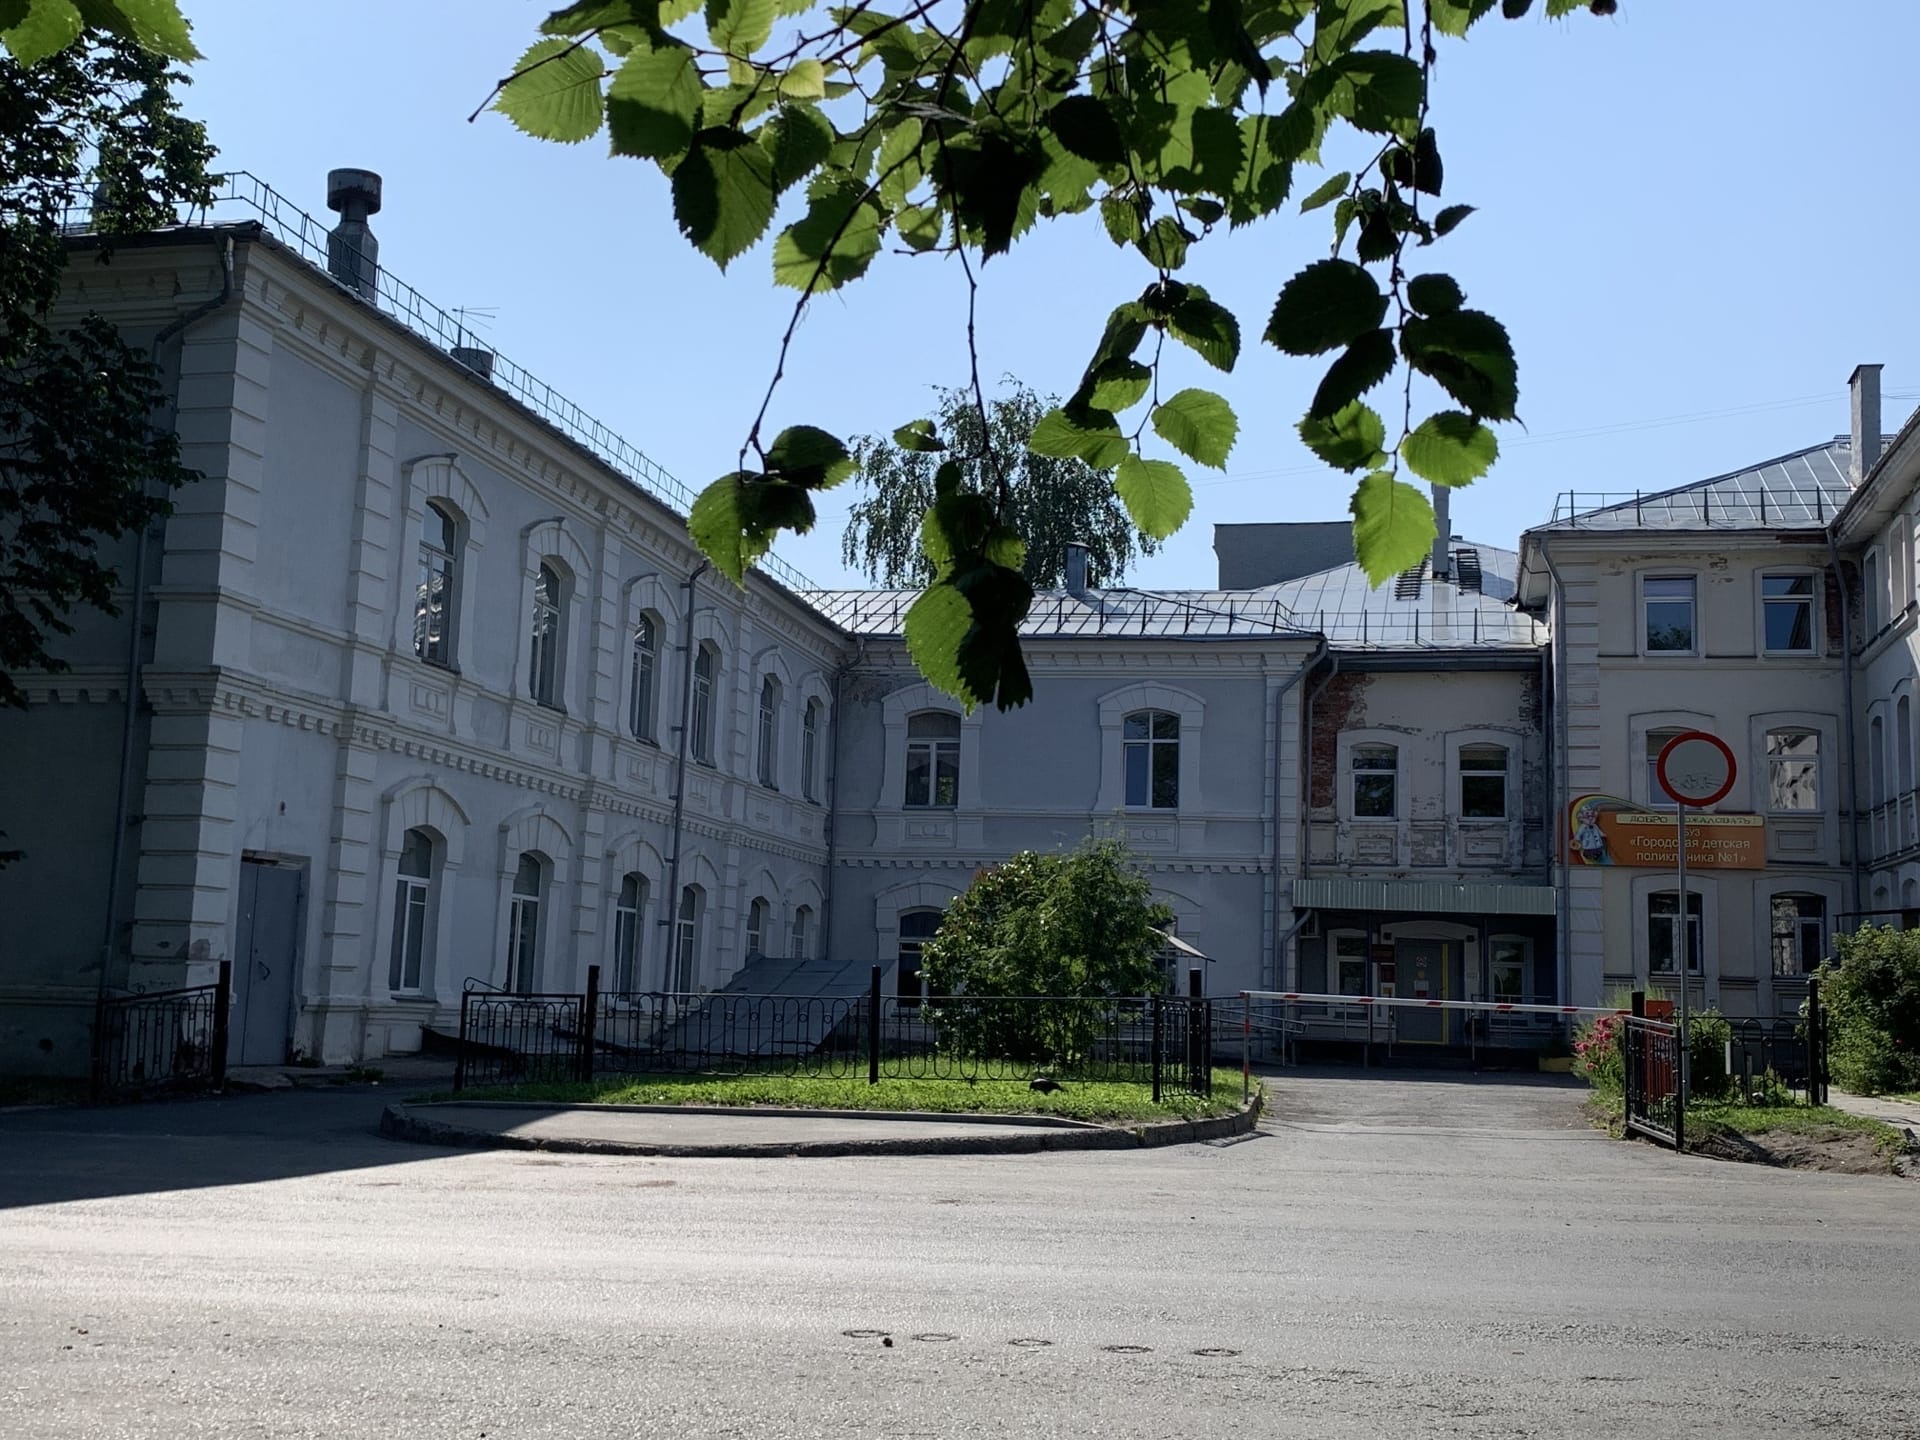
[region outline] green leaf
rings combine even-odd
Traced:
[[[180,12],[177,0],[107,0],[122,19],[122,24],[110,27],[128,35],[141,47],[179,61],[189,62],[203,58],[192,42],[189,25]]]
[[[1352,180],[1351,173],[1343,171],[1331,176],[1311,193],[1301,204],[1301,213],[1305,214],[1322,207],[1336,199],[1346,191]]]
[[[972,610],[963,594],[950,583],[937,583],[929,588],[910,606],[903,623],[905,644],[917,668],[932,686],[961,700],[969,712],[978,699],[966,690],[959,661],[961,644],[973,624]]]
[[[1445,237],[1476,209],[1472,206],[1463,204],[1447,207],[1440,211],[1433,222],[1436,235]]]
[[[759,477],[750,472],[735,472],[712,483],[697,497],[688,514],[688,532],[713,564],[738,585],[743,584],[746,569],[770,548],[771,539],[757,530],[751,535],[746,533],[741,497],[745,485]]]
[[[815,427],[802,425],[784,429],[765,453],[769,469],[787,481],[808,489],[829,488],[852,475],[857,467],[845,444],[830,433]]]
[[[771,159],[766,150],[737,129],[715,128],[699,132],[687,157],[673,172],[672,185],[676,219],[689,240],[723,268],[757,241],[768,227],[776,207]]]
[[[769,154],[776,192],[783,192],[826,162],[835,143],[835,131],[822,112],[810,104],[798,103],[784,106],[755,133],[755,138]]]
[[[641,23],[642,18],[636,11],[636,0],[578,0],[550,13],[539,28],[543,35],[570,37],[582,35],[611,26],[623,26]]]
[[[1092,377],[1093,383],[1088,403],[1095,409],[1117,414],[1130,408],[1145,396],[1151,384],[1152,372],[1147,366],[1130,359],[1111,361]]]
[[[1434,380],[1465,409],[1478,418],[1514,420],[1517,404],[1517,368],[1510,339],[1503,326],[1491,316],[1479,311],[1461,310],[1405,322],[1401,337],[1402,352],[1411,365]]]
[[[1417,311],[1429,316],[1447,313],[1460,309],[1464,302],[1464,296],[1455,280],[1446,274],[1434,273],[1415,277],[1408,282],[1406,293],[1408,304]]]
[[[877,184],[881,203],[890,208],[899,208],[924,176],[918,158],[925,130],[918,119],[907,117],[888,129],[877,153]]]
[[[1311,72],[1300,88],[1299,99],[1323,113],[1344,118],[1361,130],[1392,135],[1411,142],[1418,133],[1424,79],[1419,65],[1406,56],[1382,50],[1352,51]]]
[[[1070,95],[1055,104],[1046,114],[1045,123],[1069,153],[1100,166],[1117,166],[1125,163],[1128,151],[1124,135],[1107,102],[1090,95]]]
[[[709,33],[714,47],[727,54],[744,58],[749,57],[770,39],[775,13],[775,0],[706,0],[705,9]]]
[[[1365,476],[1352,497],[1350,508],[1354,518],[1353,536],[1356,559],[1374,586],[1415,566],[1430,552],[1437,529],[1432,507],[1418,489],[1382,472]]]
[[[1284,353],[1302,356],[1321,353],[1345,345],[1380,325],[1388,303],[1373,276],[1360,266],[1342,259],[1327,259],[1310,265],[1290,279],[1278,297],[1264,337]]]
[[[936,205],[908,207],[899,211],[895,219],[895,229],[910,248],[923,252],[939,244],[943,230],[943,215]]]
[[[972,624],[960,643],[958,657],[963,693],[976,700],[990,699],[1003,711],[1025,703],[1032,696],[1032,685],[1020,651],[1018,627],[1031,605],[1033,588],[1017,570],[989,562],[956,571],[952,582],[964,595],[972,614]]]
[[[1466,35],[1470,27],[1493,9],[1496,0],[1430,0],[1429,10],[1435,29],[1446,35],[1457,37]]]
[[[1330,366],[1317,389],[1308,411],[1309,417],[1319,419],[1334,415],[1390,375],[1397,362],[1393,331],[1382,328],[1363,334]]]
[[[1164,216],[1151,225],[1136,247],[1149,262],[1164,270],[1177,270],[1184,265],[1191,237],[1180,223],[1170,216]]]
[[[1276,209],[1285,201],[1291,187],[1292,161],[1278,150],[1274,142],[1275,120],[1264,113],[1243,117],[1239,122],[1242,160],[1235,178],[1228,208],[1232,224],[1236,227],[1247,224]]]
[[[880,249],[880,214],[858,181],[844,180],[830,183],[825,175],[817,185],[807,214],[780,234],[773,249],[773,272],[776,283],[817,293],[836,289],[862,274]]]
[[[1112,469],[1128,452],[1128,445],[1112,414],[1101,409],[1087,408],[1074,413],[1057,407],[1041,417],[1028,440],[1028,449],[1036,454],[1060,458],[1078,458],[1100,470]]]
[[[1199,354],[1207,363],[1224,372],[1232,372],[1241,346],[1238,320],[1233,313],[1210,299],[1198,286],[1191,288],[1189,296],[1174,308],[1166,323],[1167,332]]]
[[[1403,439],[1399,452],[1410,470],[1422,479],[1443,486],[1462,486],[1485,474],[1498,457],[1498,443],[1493,431],[1470,416],[1456,411],[1442,411],[1427,418]]]
[[[1136,301],[1122,304],[1112,311],[1088,369],[1089,376],[1111,360],[1131,357],[1144,337],[1152,318],[1145,306]]]
[[[1228,402],[1218,394],[1190,387],[1175,394],[1153,410],[1151,418],[1155,431],[1171,445],[1192,460],[1212,468],[1223,468],[1237,438],[1238,428],[1237,418]]]
[[[1444,169],[1433,130],[1429,128],[1421,130],[1414,147],[1411,183],[1415,189],[1433,196],[1441,195],[1444,179]]]
[[[555,38],[535,42],[516,63],[514,74],[503,84],[494,106],[522,131],[537,138],[564,143],[578,143],[597,133],[604,119],[600,82],[605,70],[598,53],[587,45]]]
[[[1192,508],[1192,492],[1184,473],[1172,462],[1144,459],[1129,453],[1120,463],[1115,482],[1116,491],[1137,528],[1152,539],[1162,540],[1174,534],[1186,520]]]
[[[1203,197],[1191,197],[1182,199],[1176,202],[1179,208],[1191,215],[1204,226],[1212,226],[1227,215],[1226,207],[1218,201]]]
[[[32,0],[26,14],[0,36],[17,62],[24,66],[31,66],[65,49],[80,37],[86,27],[80,13],[70,0]]]
[[[785,99],[810,100],[826,98],[825,68],[819,59],[806,58],[795,61],[781,77],[778,83],[778,93]]]
[[[1134,199],[1109,195],[1100,202],[1100,213],[1107,232],[1116,245],[1134,244],[1140,240],[1144,232],[1141,213]]]
[[[636,46],[628,55],[609,85],[605,109],[614,154],[675,161],[690,148],[702,106],[703,88],[691,47],[665,36],[658,49]]]
[[[917,453],[935,453],[944,451],[947,447],[939,438],[933,422],[928,419],[920,419],[898,428],[893,433],[893,441],[901,449]]]
[[[1353,401],[1327,417],[1308,416],[1301,421],[1298,428],[1303,442],[1320,458],[1335,467],[1349,472],[1374,466],[1384,461],[1385,426],[1380,416],[1365,404]]]

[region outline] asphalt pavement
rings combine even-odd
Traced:
[[[1194,1436],[1920,1435],[1920,1184],[1891,1178],[1786,1172],[1673,1155],[1585,1130],[1567,1086],[1350,1073],[1279,1078],[1261,1134],[1232,1143],[1111,1152],[827,1159],[662,1159],[439,1150],[384,1140],[373,1129],[391,1088],[281,1094],[102,1111],[0,1114],[0,1436],[65,1437],[700,1437]]]

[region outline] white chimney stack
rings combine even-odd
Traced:
[[[1851,481],[1856,486],[1862,482],[1879,458],[1882,446],[1881,390],[1881,364],[1861,364],[1853,371],[1849,381],[1851,407]]]
[[[1432,505],[1437,526],[1432,557],[1431,574],[1435,580],[1450,579],[1452,575],[1450,511],[1450,487],[1435,484],[1432,488]]]
[[[1070,595],[1077,599],[1083,599],[1087,593],[1089,550],[1086,544],[1078,542],[1068,542],[1065,548],[1065,588]]]

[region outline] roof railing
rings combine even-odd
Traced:
[[[1809,485],[1788,490],[1762,485],[1734,488],[1709,482],[1677,490],[1601,492],[1563,491],[1557,496],[1549,523],[1589,528],[1823,528],[1839,510],[1838,502],[1824,487]]]

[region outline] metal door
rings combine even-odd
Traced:
[[[304,882],[302,867],[255,861],[241,862],[239,922],[233,970],[234,1006],[229,1035],[229,1064],[279,1065],[288,1062]]]
[[[1443,1000],[1451,997],[1447,964],[1448,947],[1444,942],[1431,940],[1401,940],[1396,945],[1396,964],[1400,997],[1412,1000]],[[1449,1037],[1448,1012],[1407,1006],[1399,1009],[1397,1040],[1415,1043],[1446,1043]]]

